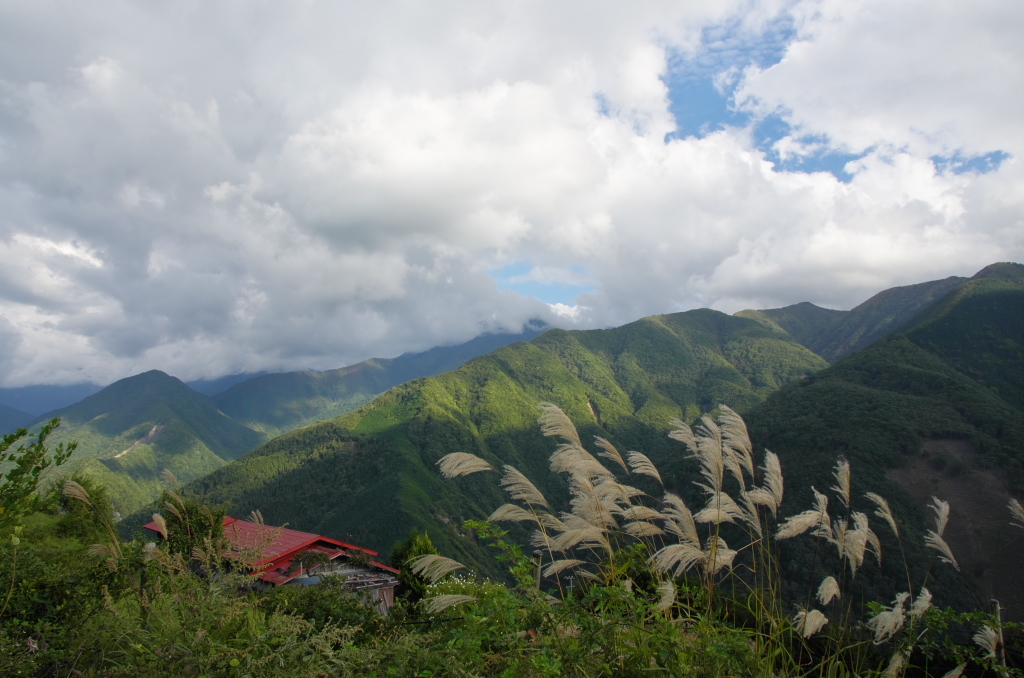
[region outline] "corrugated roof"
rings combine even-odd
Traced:
[[[247,521],[228,516],[224,520],[224,536],[231,542],[235,550],[240,550],[261,548],[261,557],[251,565],[256,572],[262,571],[259,579],[276,584],[284,583],[303,573],[301,569],[285,574],[293,559],[301,552],[311,550],[325,553],[332,560],[343,555],[348,555],[347,551],[359,551],[370,556],[377,556],[378,552],[324,536],[285,528],[276,528]],[[396,574],[399,570],[375,561],[370,561],[371,566]],[[158,532],[155,521],[143,526],[147,529]]]

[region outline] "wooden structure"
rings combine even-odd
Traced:
[[[260,554],[250,565],[259,582],[267,586],[290,585],[308,586],[319,583],[325,576],[344,576],[346,589],[366,594],[384,615],[393,604],[398,570],[374,560],[378,552],[325,536],[284,528],[277,528],[228,516],[224,520],[224,533],[234,552],[252,550]],[[306,562],[318,559],[318,564],[304,568],[300,554],[323,554],[318,558],[305,558]],[[160,534],[155,521],[143,526],[155,534]]]

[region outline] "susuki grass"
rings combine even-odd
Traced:
[[[884,557],[877,529],[889,530],[901,545],[899,524],[885,498],[875,493],[854,497],[851,466],[844,458],[837,461],[828,495],[811,487],[814,501],[808,509],[783,517],[784,479],[779,457],[765,450],[758,465],[743,419],[725,405],[718,408],[717,417],[703,416],[693,428],[674,420],[670,434],[700,466],[696,483],[704,497],[703,503],[692,508],[677,495],[663,489],[658,497],[635,487],[639,475],[663,483],[653,462],[640,452],[622,452],[602,437],[594,440],[595,454],[586,449],[570,419],[554,404],[542,403],[539,423],[544,434],[561,441],[549,458],[551,472],[565,476],[571,496],[561,512],[515,467],[504,465],[499,482],[513,501],[496,508],[488,521],[531,524],[530,546],[542,555],[544,580],[551,595],[530,591],[529,564],[518,552],[522,595],[547,612],[554,647],[564,610],[583,598],[621,589],[649,603],[647,611],[628,622],[656,634],[668,627],[694,629],[716,624],[740,631],[753,652],[744,670],[760,675],[902,675],[910,669],[932,675],[927,665],[943,667],[937,675],[956,676],[968,668],[1018,676],[1019,670],[1005,665],[1001,622],[975,613],[975,648],[946,642],[944,657],[934,636],[943,635],[953,613],[932,608],[932,595],[925,586],[900,592],[892,602],[856,606],[845,592],[863,569]],[[797,538],[815,539],[815,555],[833,550],[840,569],[809,585],[805,601],[781,600],[777,542]],[[943,536],[949,517],[949,503],[933,498],[934,528],[927,531],[925,542],[936,558],[935,566],[960,568]],[[437,462],[446,478],[498,471],[487,461],[466,453],[451,453]],[[455,561],[427,555],[413,569],[434,582],[460,567]],[[432,613],[477,603],[475,596],[449,593],[423,602]],[[671,672],[680,668],[651,655],[650,667]],[[1024,513],[1015,499],[1010,501],[1011,516],[1024,528]],[[583,585],[567,592],[563,583],[568,575]],[[872,515],[855,508],[860,505],[873,507]],[[686,652],[665,655],[678,662]],[[927,649],[918,644],[928,633]]]

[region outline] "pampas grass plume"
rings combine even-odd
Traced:
[[[1017,499],[1011,498],[1008,503],[1008,507],[1015,522],[1010,523],[1018,527],[1024,528],[1024,508]]]
[[[559,436],[582,447],[576,428],[566,414],[555,404],[548,402],[542,402],[537,406],[543,413],[539,419],[543,435],[548,436]]]
[[[477,600],[475,597],[466,595],[450,594],[423,599],[423,604],[424,610],[429,614],[439,614],[445,610],[457,605]]]
[[[816,609],[809,610],[811,611],[800,610],[793,620],[794,625],[798,631],[805,638],[809,638],[814,635],[829,622],[826,616]]]
[[[824,605],[828,605],[834,598],[841,597],[839,586],[834,577],[828,575],[822,582],[817,592],[817,598],[820,604]]]
[[[465,569],[465,566],[454,560],[435,554],[427,554],[413,559],[409,562],[409,566],[412,572],[417,575],[422,577],[432,584],[436,583],[445,576],[459,569]]]
[[[446,455],[439,459],[437,463],[441,472],[444,477],[449,479],[474,473],[486,471],[494,471],[495,469],[487,462],[475,455],[461,452],[454,452]]]

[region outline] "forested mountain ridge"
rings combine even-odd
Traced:
[[[811,500],[810,486],[827,487],[836,457],[848,458],[853,468],[854,494],[860,498],[857,510],[870,511],[862,498],[869,491],[886,496],[913,539],[903,538],[911,566],[920,580],[935,559],[918,548],[932,495],[951,503],[949,543],[959,559],[967,585],[964,595],[985,601],[997,597],[1014,619],[1024,619],[1024,584],[1013,564],[1024,559],[1024,535],[1008,528],[1007,500],[1012,496],[1024,497],[1024,296],[1024,266],[1000,263],[963,282],[914,319],[889,336],[805,380],[779,390],[747,415],[753,440],[780,455],[786,476],[788,500],[807,507]],[[901,546],[883,529],[883,547],[895,553]],[[951,578],[956,573],[934,567],[931,576]],[[895,577],[902,564],[889,561],[887,577]],[[965,586],[953,577],[943,595]],[[808,555],[790,557],[791,562],[805,563]],[[799,551],[807,546],[786,546]],[[933,593],[943,590],[928,584]]]
[[[826,309],[804,302],[779,309],[749,310],[740,311],[737,315],[754,319],[767,325],[789,332],[797,341],[832,363],[856,351],[864,348],[893,332],[944,297],[947,293],[969,279],[960,277],[950,277],[945,279],[892,288],[880,292],[848,312]]]
[[[590,447],[596,434],[609,439],[622,450],[637,449],[649,455],[661,471],[667,487],[700,505],[688,483],[695,471],[678,444],[666,438],[667,421],[676,416],[689,421],[721,402],[747,414],[755,443],[781,454],[788,490],[782,515],[792,515],[810,505],[810,487],[828,488],[837,458],[844,455],[853,465],[856,510],[863,510],[863,492],[875,491],[889,498],[905,531],[903,543],[916,587],[927,577],[941,602],[965,604],[969,591],[956,583],[955,572],[931,568],[936,560],[922,547],[927,514],[914,490],[895,481],[895,472],[922,457],[935,467],[940,457],[927,450],[928,441],[961,440],[973,450],[969,464],[951,463],[943,474],[961,474],[981,494],[1020,492],[1024,442],[1020,410],[999,393],[995,369],[978,374],[958,368],[950,354],[968,351],[967,364],[1000,364],[1021,344],[1017,305],[1020,291],[1012,280],[981,278],[960,283],[902,329],[829,367],[786,333],[754,320],[703,310],[647,318],[613,330],[550,331],[530,343],[507,346],[449,373],[396,387],[356,412],[283,436],[188,487],[240,513],[259,508],[269,522],[350,538],[385,552],[413,526],[427,530],[443,552],[493,575],[493,562],[459,527],[465,518],[482,518],[505,500],[493,476],[442,481],[433,464],[448,451],[472,452],[498,465],[510,462],[557,502],[566,491],[547,470],[547,458],[555,445],[536,430],[536,403],[551,400],[565,409]],[[873,599],[885,599],[907,580],[898,543],[878,527],[888,559],[858,584]],[[964,555],[979,596],[996,579],[984,556]],[[807,563],[796,546],[791,579],[806,582]],[[977,343],[960,329],[966,322],[979,334]]]
[[[0,403],[0,431],[5,432],[11,431],[18,428],[27,426],[37,418],[34,415]]]
[[[200,477],[249,451],[266,440],[265,436],[242,425],[220,412],[207,396],[197,393],[178,379],[155,370],[121,380],[73,405],[44,415],[37,422],[60,416],[62,426],[50,437],[54,442],[77,441],[78,447],[67,467],[68,471],[85,471],[108,487],[118,509],[123,513],[134,511],[157,498],[163,486],[158,475],[166,468],[184,482]]]
[[[348,538],[385,552],[412,527],[427,529],[444,552],[462,557],[482,571],[496,573],[494,561],[460,530],[463,519],[485,517],[504,500],[492,479],[471,478],[457,484],[441,480],[434,463],[452,450],[476,453],[497,465],[512,463],[556,499],[566,496],[565,487],[547,471],[547,457],[554,445],[537,431],[537,402],[554,401],[573,417],[586,441],[599,434],[625,449],[642,450],[662,465],[668,483],[682,475],[683,460],[677,445],[664,435],[670,419],[678,416],[692,421],[703,411],[723,402],[745,412],[782,385],[807,377],[827,364],[787,335],[750,320],[703,309],[647,318],[615,329],[578,331],[550,330],[531,342],[514,344],[474,359],[457,370],[398,386],[355,412],[287,434],[189,486],[213,502],[229,502],[235,514],[259,509],[270,524],[288,522],[295,528]]]
[[[431,376],[457,368],[470,359],[516,341],[527,341],[539,335],[543,328],[530,328],[519,334],[484,334],[460,345],[438,347],[419,353],[408,353],[392,359],[373,358],[353,365],[323,372],[300,371],[262,375],[242,382],[212,396],[214,403],[224,412],[250,428],[274,436],[354,410],[394,386],[420,377]]]
[[[543,328],[533,327],[520,334],[487,334],[455,346],[438,347],[422,353],[406,354],[393,359],[372,359],[356,365],[327,372],[295,372],[256,376],[235,384],[212,398],[157,370],[120,380],[72,405],[37,416],[0,405],[0,423],[6,431],[60,417],[64,421],[53,438],[58,441],[78,440],[80,445],[68,470],[85,471],[107,486],[118,509],[128,514],[156,499],[163,488],[158,474],[167,467],[183,482],[191,481],[246,453],[277,434],[354,409],[399,382],[459,366],[467,360],[509,342],[536,337]]]

